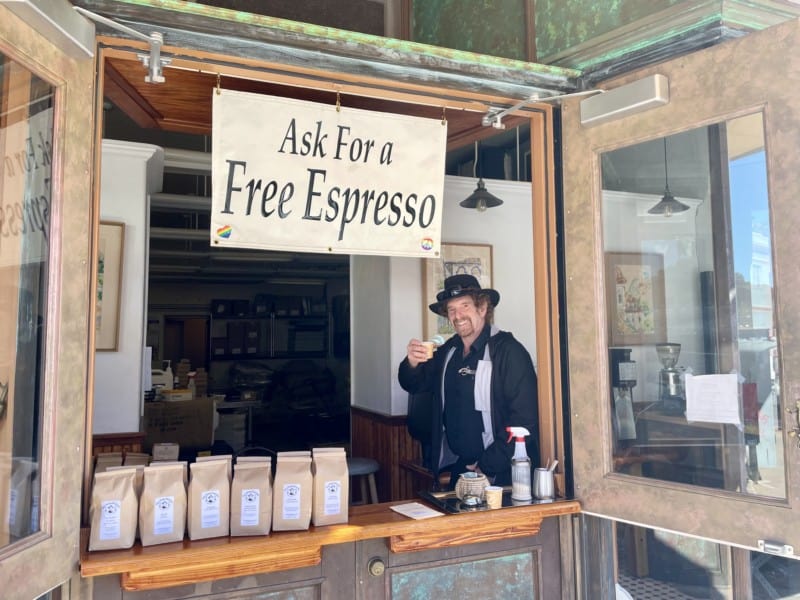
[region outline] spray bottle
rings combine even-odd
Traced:
[[[526,450],[525,437],[531,434],[529,431],[522,427],[505,427],[509,433],[508,442],[515,437],[515,450],[511,462],[512,490],[511,499],[519,501],[532,501],[531,486],[531,461],[527,454]]]

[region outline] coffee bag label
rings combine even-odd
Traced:
[[[341,510],[342,489],[341,482],[337,480],[338,481],[326,481],[324,487],[325,492],[324,501],[324,515],[336,515],[340,514]]]
[[[121,536],[121,500],[112,500],[110,501],[105,501],[101,503],[101,510],[99,539],[105,541],[119,539]]]
[[[244,527],[247,526],[256,526],[259,524],[260,502],[260,491],[257,489],[243,489],[241,495],[241,512],[240,525]]]
[[[174,496],[165,496],[154,499],[154,522],[153,535],[163,535],[172,533],[174,528]]]
[[[290,483],[283,486],[283,505],[282,518],[288,520],[296,520],[300,518],[301,514],[301,486]]]
[[[201,493],[201,528],[219,527],[220,523],[220,494],[219,490],[209,490]]]

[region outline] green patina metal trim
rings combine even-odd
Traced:
[[[403,54],[419,55],[448,60],[468,65],[509,69],[556,77],[571,78],[580,77],[581,73],[574,69],[540,64],[445,48],[431,45],[339,29],[204,5],[182,0],[113,0],[118,3],[204,17],[227,22],[244,24],[268,30],[274,30],[308,38],[315,38],[352,45],[366,45],[381,48]]]
[[[595,55],[591,59],[576,63],[575,67],[582,72],[589,70],[597,64],[602,64],[663,44],[667,44],[678,37],[696,30],[701,30],[707,25],[720,23],[720,13],[709,15],[686,26],[660,30],[658,35],[639,40],[635,43],[623,45],[601,55]]]

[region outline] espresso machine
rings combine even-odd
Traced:
[[[636,363],[631,358],[631,348],[609,348],[609,358],[612,400],[613,404],[613,422],[615,437],[620,446],[625,446],[627,440],[633,440],[637,438],[633,407],[633,388],[637,385],[636,372]]]
[[[678,358],[681,350],[681,345],[677,343],[661,343],[656,345],[656,352],[662,367],[659,373],[659,399],[663,412],[669,414],[683,414],[685,410],[685,398],[683,380],[683,369],[677,367]]]

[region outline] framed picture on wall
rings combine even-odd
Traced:
[[[122,222],[101,221],[99,234],[95,322],[96,328],[96,351],[116,351],[118,347],[124,240],[125,226]]]
[[[423,295],[424,335],[427,340],[437,334],[448,337],[455,333],[447,318],[436,315],[427,307],[435,301],[437,293],[443,289],[445,278],[452,275],[464,273],[474,275],[478,280],[482,288],[492,287],[492,246],[487,244],[476,244],[442,243],[440,258],[423,259]]]
[[[627,346],[659,343],[666,340],[666,316],[663,257],[661,254],[639,253],[607,252],[605,256],[606,295],[608,316],[609,346]]]

